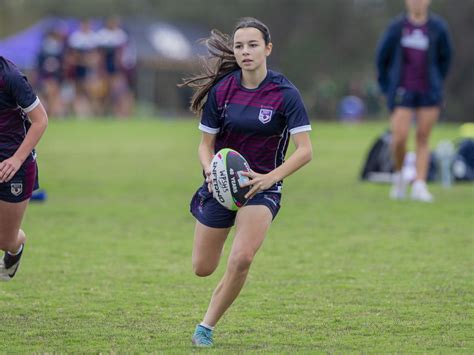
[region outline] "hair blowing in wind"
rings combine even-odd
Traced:
[[[208,56],[203,59],[203,72],[192,77],[183,79],[183,82],[177,86],[181,87],[188,86],[196,90],[191,100],[190,109],[198,115],[201,111],[208,93],[216,82],[228,74],[233,71],[239,69],[239,67],[235,58],[233,48],[233,37],[214,29],[211,33],[210,37],[202,41],[206,46],[209,52]],[[261,32],[266,45],[270,42],[270,33],[268,27],[260,21],[254,18],[246,17],[238,21],[234,29],[233,34],[239,29],[252,27],[257,29]]]

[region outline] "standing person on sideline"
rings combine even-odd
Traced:
[[[430,153],[428,144],[430,133],[440,114],[440,107],[443,101],[443,84],[450,66],[452,54],[452,47],[447,27],[445,23],[440,17],[429,12],[430,0],[405,0],[407,12],[394,19],[385,32],[379,44],[377,55],[378,80],[382,91],[386,96],[391,115],[392,147],[395,165],[395,172],[390,197],[394,199],[404,199],[408,183],[403,179],[401,171],[406,151],[406,145],[412,118],[416,117],[417,126],[416,135],[416,167],[417,175],[412,187],[411,198],[418,201],[427,202],[433,202],[433,197],[427,189],[426,179]]]
[[[253,18],[242,18],[236,26],[231,37],[213,29],[207,43],[211,57],[205,73],[185,81],[184,85],[189,85],[197,88],[190,107],[195,113],[202,112],[199,128],[203,133],[198,151],[200,160],[206,179],[193,198],[189,207],[196,220],[192,261],[195,274],[202,277],[212,274],[218,265],[226,239],[232,226],[236,224],[236,231],[225,274],[214,291],[204,319],[196,328],[192,340],[196,346],[213,346],[212,332],[216,324],[241,291],[256,253],[262,244],[270,225],[280,209],[282,180],[296,171],[312,159],[312,146],[308,132],[311,128],[307,113],[297,88],[282,75],[267,69],[267,58],[273,49],[267,25]],[[246,158],[252,170],[247,174],[251,188],[247,196],[251,198],[246,205],[236,212],[225,209],[212,196],[210,183],[210,164],[215,152],[225,147],[235,149]],[[285,161],[290,135],[296,147],[294,153]]]
[[[0,56],[0,249],[5,252],[3,257],[0,261],[0,280],[7,281],[13,278],[18,268],[26,239],[25,234],[20,228],[27,205],[34,189],[38,188],[37,169],[34,148],[39,141],[47,126],[48,118],[43,106],[29,84],[26,78],[13,63]]]

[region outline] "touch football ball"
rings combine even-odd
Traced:
[[[213,196],[220,204],[230,210],[237,211],[240,207],[244,206],[247,200],[244,196],[250,190],[250,186],[244,187],[240,187],[240,183],[244,183],[249,181],[249,178],[243,175],[242,172],[250,172],[250,166],[242,155],[236,151],[228,148],[224,148],[217,152],[211,162],[211,172]]]

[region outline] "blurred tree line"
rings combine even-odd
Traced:
[[[334,117],[338,100],[344,95],[355,94],[364,97],[369,113],[378,114],[378,109],[382,107],[381,115],[386,114],[384,104],[378,95],[375,78],[374,55],[378,39],[392,17],[404,10],[404,0],[235,0],[231,1],[213,0],[81,0],[0,0],[0,38],[27,27],[44,16],[104,17],[110,15],[157,17],[162,20],[184,23],[188,22],[209,29],[216,28],[230,33],[237,18],[244,16],[258,17],[271,28],[274,49],[270,62],[270,67],[282,72],[299,88],[311,113],[319,118]],[[447,84],[447,106],[445,118],[455,121],[471,121],[474,113],[474,75],[470,66],[474,57],[474,48],[471,37],[474,32],[474,0],[453,1],[449,0],[433,0],[432,9],[444,17],[450,26],[455,49],[455,59]]]

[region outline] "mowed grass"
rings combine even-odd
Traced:
[[[200,136],[195,121],[136,120],[127,122],[103,121],[52,121],[39,149],[40,179],[49,196],[47,203],[30,205],[23,227],[29,237],[20,271],[12,282],[0,284],[0,345],[4,352],[191,352],[190,339],[195,326],[202,319],[212,291],[223,273],[232,238],[229,238],[221,265],[212,277],[200,278],[193,275],[191,264],[194,220],[188,211],[189,200],[202,179],[196,151]],[[215,352],[377,352],[473,352],[473,291],[474,185],[457,185],[448,190],[436,184],[431,187],[437,203],[392,202],[388,198],[388,186],[358,182],[359,171],[371,142],[385,129],[385,122],[350,126],[313,122],[314,161],[285,182],[282,208],[253,264],[246,287],[215,330]],[[438,125],[432,137],[433,146],[442,138],[457,138],[457,127]]]

